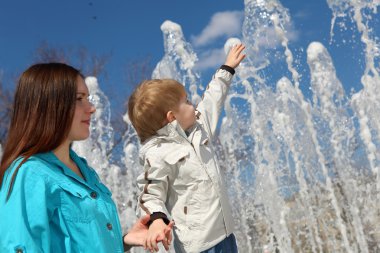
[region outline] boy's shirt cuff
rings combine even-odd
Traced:
[[[153,222],[154,220],[158,219],[162,219],[167,226],[170,222],[166,215],[167,214],[165,214],[161,212],[153,212],[150,216],[150,221],[149,219],[148,226],[150,226]]]
[[[234,68],[231,67],[227,65],[221,65],[220,69],[226,70],[227,71],[233,75],[235,74],[235,72]]]

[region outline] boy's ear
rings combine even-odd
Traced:
[[[166,117],[166,118],[169,123],[175,120],[175,117],[173,112],[172,111],[168,111]]]

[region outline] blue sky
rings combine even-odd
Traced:
[[[109,96],[114,96],[114,104],[120,104],[129,94],[130,90],[126,82],[124,73],[127,62],[150,56],[154,65],[161,59],[164,53],[163,40],[160,26],[166,19],[181,24],[186,39],[191,42],[200,60],[198,66],[203,82],[207,82],[215,68],[222,63],[223,56],[220,52],[226,39],[231,36],[241,37],[241,27],[244,8],[244,0],[195,0],[191,1],[169,0],[141,0],[137,1],[123,0],[64,0],[0,0],[0,69],[2,69],[4,80],[12,79],[31,64],[33,54],[42,41],[61,48],[80,46],[86,47],[90,52],[98,54],[112,54],[106,67],[108,78],[100,81],[101,86]],[[362,45],[352,23],[346,30],[335,28],[334,42],[330,45],[330,26],[332,14],[325,0],[282,0],[281,3],[289,10],[292,20],[290,48],[300,62],[297,69],[302,75],[301,86],[308,97],[308,68],[306,61],[306,49],[311,41],[320,41],[326,46],[333,58],[338,76],[343,83],[347,92],[352,88],[356,90],[361,88],[360,79],[363,69]],[[270,72],[274,80],[284,75],[291,76],[284,70]],[[353,34],[357,37],[352,39]]]

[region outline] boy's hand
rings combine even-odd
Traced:
[[[164,230],[164,234],[162,234],[158,237],[157,238],[157,242],[159,242],[161,241],[163,245],[166,250],[170,250],[169,249],[172,239],[172,229],[174,225],[174,221],[170,221],[170,222],[166,227]]]
[[[157,252],[159,249],[157,245],[157,242],[162,242],[166,250],[168,250],[172,239],[171,230],[174,224],[175,223],[171,222],[167,226],[162,219],[157,219],[153,221],[153,222],[150,226],[145,240],[143,245],[145,250],[149,250],[152,252]]]
[[[232,68],[236,68],[245,57],[247,55],[243,54],[242,53],[242,52],[245,48],[246,47],[242,44],[237,44],[239,45],[234,45],[230,50],[228,54],[224,65],[226,65]]]

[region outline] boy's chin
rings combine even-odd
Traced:
[[[195,121],[194,123],[185,129],[184,130],[186,131],[192,128],[195,124]]]

